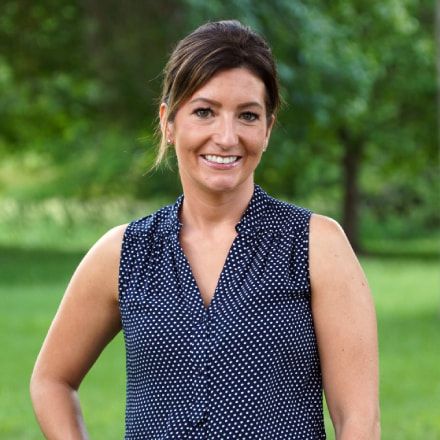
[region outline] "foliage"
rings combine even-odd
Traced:
[[[270,42],[277,58],[286,106],[280,117],[279,128],[257,176],[273,191],[290,197],[316,191],[324,191],[341,203],[345,197],[344,216],[350,216],[350,209],[362,212],[365,208],[379,219],[391,215],[403,216],[417,208],[425,213],[425,227],[438,222],[438,201],[436,123],[435,47],[433,40],[432,3],[420,0],[371,2],[338,0],[333,2],[277,0],[255,4],[248,1],[203,2],[187,0],[193,7],[193,22],[200,22],[209,19],[237,18],[259,30]],[[356,222],[356,215],[346,219],[348,224]]]
[[[325,212],[343,220],[356,237],[366,217],[380,224],[390,217],[419,219],[412,226],[432,231],[439,222],[437,129],[436,120],[435,49],[433,35],[433,4],[427,0],[387,0],[375,2],[337,0],[331,3],[320,0],[276,0],[269,2],[232,1],[166,0],[159,2],[129,2],[129,7],[117,0],[102,3],[98,1],[45,0],[39,2],[4,0],[0,17],[0,195],[25,199],[57,195],[87,198],[106,195],[130,195],[147,198],[156,194],[173,195],[179,191],[177,174],[166,170],[153,174],[145,173],[153,159],[155,142],[153,134],[162,67],[174,42],[196,26],[208,19],[238,18],[267,36],[277,58],[285,105],[279,116],[278,126],[255,179],[274,195],[297,200],[325,199]],[[315,211],[321,206],[309,205]]]
[[[152,158],[156,141],[152,136],[153,120],[152,113],[156,111],[152,98],[158,94],[160,73],[174,33],[164,34],[157,14],[174,10],[172,0],[154,6],[138,3],[131,8],[125,8],[119,1],[107,2],[107,8],[99,2],[46,1],[37,3],[8,0],[3,2],[0,20],[0,87],[2,94],[0,104],[0,154],[5,158],[0,164],[1,169],[0,190],[4,195],[25,198],[59,195],[91,198],[107,194],[131,194],[138,197],[158,193],[176,193],[176,178],[170,173],[166,173],[169,183],[162,184],[160,175],[146,183],[145,175]],[[176,16],[175,33],[178,29],[179,16],[173,11],[168,18]],[[33,181],[26,177],[30,172],[33,176]],[[114,20],[116,11],[120,20]]]
[[[51,148],[54,140],[68,141],[78,125],[83,125],[94,103],[98,100],[101,93],[92,79],[88,77],[80,61],[83,54],[78,43],[79,32],[79,10],[67,0],[57,3],[57,14],[53,13],[55,2],[27,2],[5,1],[2,5],[0,25],[0,85],[2,92],[0,111],[0,152],[16,153],[25,149],[37,149],[41,151]],[[53,147],[52,152],[56,152],[57,148]]]

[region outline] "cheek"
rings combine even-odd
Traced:
[[[255,133],[250,139],[249,137],[249,144],[252,148],[253,152],[257,153],[261,153],[265,145],[266,137],[265,138],[266,131],[262,129],[257,132],[259,133]]]
[[[195,128],[192,124],[180,124],[179,129],[175,131],[175,136],[174,138],[176,146],[182,150],[182,152],[195,150],[206,140],[206,136],[203,130]]]
[[[177,159],[179,163],[187,163],[194,162],[197,158],[197,153],[199,149],[200,144],[200,140],[195,136],[193,131],[186,134],[178,134],[175,138],[175,142],[174,146]]]

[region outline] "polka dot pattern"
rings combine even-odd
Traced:
[[[127,384],[126,425],[125,439],[181,440],[186,439],[324,439],[321,373],[311,312],[308,258],[308,236],[310,211],[272,198],[256,184],[252,198],[236,229],[238,233],[229,251],[211,303],[205,307],[188,262],[179,243],[179,209],[183,201],[183,194],[174,203],[130,224],[125,232],[122,248],[119,279],[119,299],[126,350]]]

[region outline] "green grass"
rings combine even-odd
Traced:
[[[382,418],[384,429],[384,439],[440,439],[440,433],[440,352],[439,348],[440,334],[440,274],[438,260],[420,260],[396,259],[389,260],[367,260],[364,265],[376,300],[378,317],[381,369],[381,396]]]
[[[137,211],[117,210],[118,205],[107,214],[101,210],[96,215],[101,220],[86,218],[79,227],[75,218],[69,223],[56,223],[52,217],[45,220],[30,211],[17,224],[13,214],[0,213],[0,343],[2,348],[0,356],[0,438],[7,440],[29,440],[42,438],[34,418],[28,391],[28,382],[35,359],[70,276],[88,246],[112,224],[124,222],[133,217],[143,215],[142,207]],[[380,344],[381,380],[382,438],[397,440],[432,440],[440,438],[440,352],[438,348],[440,339],[440,276],[438,258],[433,250],[438,249],[438,242],[429,246],[420,245],[412,255],[406,242],[404,251],[399,255],[399,244],[388,244],[388,255],[362,257],[362,261],[374,295],[377,308]],[[118,439],[123,438],[125,393],[124,360],[123,340],[120,334],[105,350],[81,386],[80,393],[84,415],[92,438]],[[335,439],[327,413],[326,425],[329,439]]]
[[[440,282],[437,261],[429,261],[367,258],[363,260],[377,303],[380,340],[381,372],[381,396],[383,439],[435,439],[440,438],[440,383],[438,371],[439,359],[438,343],[440,339],[439,302]],[[28,381],[34,361],[72,270],[80,260],[82,254],[56,251],[32,251],[2,247],[0,254],[0,343],[2,347],[0,367],[0,439],[41,439],[32,411],[28,395]],[[80,392],[85,416],[92,438],[122,439],[125,388],[123,342],[119,335],[106,349],[82,385]],[[332,431],[328,423],[329,438],[333,438]]]
[[[9,248],[0,248],[0,344],[2,348],[0,363],[0,439],[39,439],[43,438],[38,429],[29,400],[28,383],[34,362],[50,322],[54,315],[71,272],[80,260],[83,254],[72,252],[24,250]],[[92,438],[118,439],[123,437],[125,380],[124,375],[124,356],[122,335],[118,335],[106,349],[95,366],[82,384],[80,392],[84,413]]]
[[[438,346],[440,339],[440,273],[437,259],[381,258],[368,257],[361,260],[366,273],[375,299],[378,321],[380,353],[380,379],[382,439],[404,440],[423,439],[435,440],[440,438],[440,378],[439,371],[440,359]],[[330,440],[334,437],[327,412],[326,415],[326,426]]]

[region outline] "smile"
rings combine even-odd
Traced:
[[[213,163],[224,164],[229,164],[235,162],[239,159],[239,156],[227,156],[207,155],[203,155],[204,158],[208,161]]]

